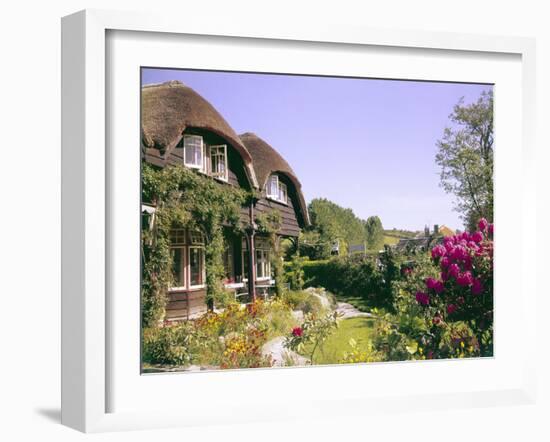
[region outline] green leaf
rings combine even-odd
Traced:
[[[406,344],[406,349],[409,354],[411,354],[411,355],[416,353],[418,349],[418,345],[416,341],[411,340],[411,342],[410,340],[407,346]]]

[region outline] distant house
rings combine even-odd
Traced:
[[[439,227],[439,232],[442,236],[446,237],[450,236],[454,236],[456,233],[456,231],[444,225],[443,225]]]
[[[403,238],[394,246],[396,251],[407,253],[421,251],[427,251],[436,244],[441,242],[445,236],[450,236],[445,233],[452,230],[445,226],[440,227],[435,224],[432,232],[429,228],[430,227],[426,226],[423,233],[419,233],[415,238]],[[445,229],[443,233],[441,229]]]
[[[301,229],[309,224],[309,218],[300,182],[291,167],[276,150],[255,134],[247,133],[238,136],[216,109],[192,89],[177,81],[171,81],[166,83],[142,87],[142,159],[159,169],[179,164],[210,177],[222,186],[234,186],[249,190],[257,190],[258,198],[242,208],[240,221],[245,227],[245,234],[237,234],[224,230],[226,246],[224,257],[226,276],[225,285],[227,289],[244,291],[255,297],[260,287],[266,288],[273,283],[270,256],[271,251],[268,237],[259,233],[255,222],[257,214],[276,209],[281,213],[281,226],[278,237],[297,238]],[[206,311],[205,239],[201,231],[192,231],[183,226],[172,231],[171,246],[175,285],[167,292],[166,320],[184,319]],[[154,214],[155,204],[151,201],[142,201],[142,213]]]

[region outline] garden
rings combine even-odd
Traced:
[[[479,357],[493,357],[493,181],[492,92],[487,92],[471,105],[457,104],[450,117],[452,124],[437,143],[436,164],[440,167],[441,187],[457,199],[456,209],[461,215],[466,227],[465,232],[414,232],[398,229],[384,230],[378,215],[361,220],[351,211],[323,198],[314,199],[307,205],[312,224],[300,233],[299,241],[279,244],[278,236],[282,216],[275,211],[255,218],[255,228],[269,238],[271,266],[275,296],[241,303],[223,288],[224,229],[244,233],[238,217],[243,204],[256,198],[254,193],[215,183],[182,167],[171,167],[160,171],[145,165],[142,171],[143,199],[156,204],[155,229],[142,228],[142,367],[144,372],[279,367]],[[177,322],[165,321],[166,292],[173,282],[169,236],[174,225],[203,229],[205,239],[206,297],[210,310],[198,317]],[[423,247],[398,248],[400,240],[414,242],[420,236]]]
[[[297,259],[287,268],[286,277],[295,284],[268,302],[260,300],[244,305],[232,301],[217,312],[211,311],[196,319],[161,327],[148,327],[143,330],[143,349],[144,371],[249,368],[280,366],[313,365],[493,356],[493,225],[482,219],[477,231],[444,238],[427,253],[422,252],[412,255],[397,255],[388,247],[376,258],[337,258],[315,263]],[[305,290],[299,284],[309,285]]]

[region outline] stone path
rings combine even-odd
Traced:
[[[367,312],[362,312],[352,305],[348,303],[342,302],[338,302],[336,310],[341,316],[340,317],[341,319],[345,319],[357,317],[372,317],[373,315]]]
[[[284,347],[284,337],[277,337],[267,342],[262,348],[262,354],[266,356],[271,356],[273,361],[273,367],[279,367],[292,365],[299,366],[303,366],[308,364],[310,360],[295,352]],[[289,359],[293,363],[288,364]]]

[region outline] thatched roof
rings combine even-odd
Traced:
[[[252,157],[254,170],[260,189],[265,187],[268,177],[273,173],[281,173],[288,177],[295,187],[304,221],[309,226],[309,217],[304,197],[301,188],[301,184],[291,167],[283,157],[272,147],[254,133],[247,132],[239,136],[244,145]]]
[[[178,142],[186,128],[195,128],[207,130],[223,138],[241,154],[252,186],[259,187],[252,166],[252,159],[249,153],[235,132],[213,106],[193,90],[179,81],[170,81],[160,84],[142,86],[141,103],[141,118],[142,144],[145,151],[157,152],[160,157],[165,159]]]

